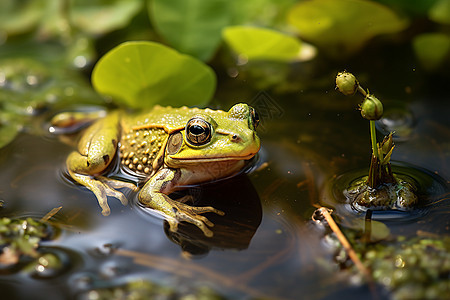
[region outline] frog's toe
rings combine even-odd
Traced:
[[[167,218],[166,220],[168,223],[170,227],[170,231],[173,232],[177,232],[178,228],[178,223],[179,223],[177,219],[173,218]]]
[[[107,185],[113,189],[124,188],[128,188],[135,192],[139,190],[139,189],[135,184],[114,179],[102,176],[98,176],[97,179],[101,181],[102,183]]]
[[[217,210],[210,207],[187,207],[182,210],[178,210],[175,215],[176,219],[180,222],[184,221],[193,224],[199,228],[203,232],[206,237],[213,237],[213,232],[207,227],[212,227],[215,225],[208,218],[198,214],[208,212],[214,212]]]
[[[206,213],[210,212],[215,213],[221,216],[225,215],[225,213],[223,211],[216,209],[215,208],[210,206],[205,206],[207,207],[191,207],[193,212],[199,214]]]
[[[99,204],[102,209],[102,214],[103,216],[107,216],[110,215],[110,208],[107,202],[107,197],[105,193],[98,194],[94,192],[94,193],[96,196]]]
[[[186,214],[181,214],[176,216],[179,221],[184,221],[192,224],[196,226],[203,232],[205,236],[209,237],[213,237],[213,233],[207,226],[207,225],[211,227],[215,225],[205,217],[199,216],[198,215],[194,217],[190,216]]]
[[[120,192],[113,189],[107,189],[106,192],[107,195],[115,198],[119,200],[125,206],[127,206],[128,202],[128,200],[124,195],[124,194]]]
[[[102,215],[105,216],[109,216],[111,211],[110,210],[109,206],[108,208],[106,208],[102,209]]]

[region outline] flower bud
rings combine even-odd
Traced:
[[[339,72],[336,77],[336,86],[339,91],[345,95],[351,95],[355,94],[359,85],[358,81],[354,75],[348,72],[344,71],[345,72]]]
[[[383,106],[380,100],[378,100],[375,96],[371,94],[367,94],[362,104],[361,105],[361,114],[363,118],[370,120],[377,120],[381,118],[383,114]]]

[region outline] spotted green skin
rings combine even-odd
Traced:
[[[78,144],[77,150],[72,152],[68,157],[66,163],[71,177],[94,193],[105,216],[111,214],[107,201],[107,196],[116,197],[126,206],[127,199],[117,188],[127,187],[137,191],[137,187],[133,184],[105,177],[105,171],[115,155],[119,155],[120,164],[127,171],[143,179],[145,183],[138,195],[139,201],[146,206],[152,208],[163,215],[169,223],[171,231],[176,231],[179,221],[185,221],[193,224],[201,229],[206,236],[214,235],[210,229],[214,225],[202,213],[211,212],[221,215],[225,213],[212,207],[196,207],[185,204],[191,198],[187,196],[176,201],[167,196],[181,186],[207,182],[230,176],[240,171],[244,166],[246,161],[250,159],[259,151],[260,143],[251,114],[251,108],[246,104],[236,104],[228,111],[182,107],[178,108],[156,106],[150,111],[132,115],[119,111],[112,112],[102,119],[97,120],[85,131]],[[210,123],[213,129],[211,139],[206,145],[194,146],[187,141],[185,126],[192,117],[197,117]]]

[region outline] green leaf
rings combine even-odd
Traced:
[[[413,47],[416,55],[419,61],[425,70],[429,71],[433,71],[437,69],[442,66],[443,62],[450,57],[450,36],[446,34],[442,33],[428,33],[416,36],[413,41]]]
[[[274,30],[262,28],[243,26],[226,27],[223,32],[223,36],[225,41],[230,47],[241,59],[248,60],[257,60],[280,61],[286,62],[293,61],[299,58],[301,44],[298,39]]]
[[[122,28],[128,24],[132,18],[138,13],[142,6],[143,1],[139,0],[116,0],[112,1],[100,0],[72,0],[70,4],[70,17],[72,24],[86,32],[94,34],[99,34]]]
[[[382,34],[394,33],[405,29],[408,24],[406,20],[399,17],[390,9],[377,3],[361,0],[313,0],[299,3],[292,9],[288,15],[288,19],[289,23],[297,28],[299,34],[304,40],[309,41],[321,48],[330,55],[336,57],[351,54],[357,51],[370,39],[375,36]]]
[[[221,42],[221,32],[224,27],[230,24],[231,20],[231,2],[228,0],[154,0],[149,2],[149,15],[158,33],[173,47],[179,51],[193,56],[205,61],[211,58]]]
[[[113,49],[101,58],[94,68],[92,76],[92,82],[95,89],[102,94],[112,96],[116,103],[136,108],[150,107],[156,104],[180,106],[178,105],[204,105],[209,101],[215,91],[216,79],[215,74],[211,68],[199,61],[189,56],[181,54],[170,48],[154,42],[126,42]]]
[[[290,7],[298,1],[296,0],[246,0],[244,1],[234,0],[229,1],[232,6],[233,24],[237,25],[244,24],[253,24],[273,28],[277,28],[277,25],[283,27],[285,26],[285,16]]]
[[[25,0],[20,1],[14,0],[2,0],[0,3],[0,29],[8,34],[16,34],[25,32],[34,28],[39,22],[42,18],[46,4],[45,0]]]
[[[356,219],[351,219],[347,225],[350,228],[364,232],[369,229],[366,227],[370,225],[370,239],[372,242],[379,241],[383,240],[389,237],[390,233],[390,229],[383,223],[379,221],[374,220],[370,220],[369,224],[365,219],[355,218]]]
[[[432,6],[428,14],[430,19],[438,23],[449,25],[450,25],[450,1],[448,0],[440,0]]]

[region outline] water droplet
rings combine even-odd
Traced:
[[[80,55],[75,57],[73,63],[76,66],[74,67],[80,68],[84,68],[87,64],[87,60],[85,56]]]
[[[38,78],[36,77],[38,76],[33,75],[29,75],[26,77],[26,81],[28,85],[33,86],[37,85],[39,82]]]

